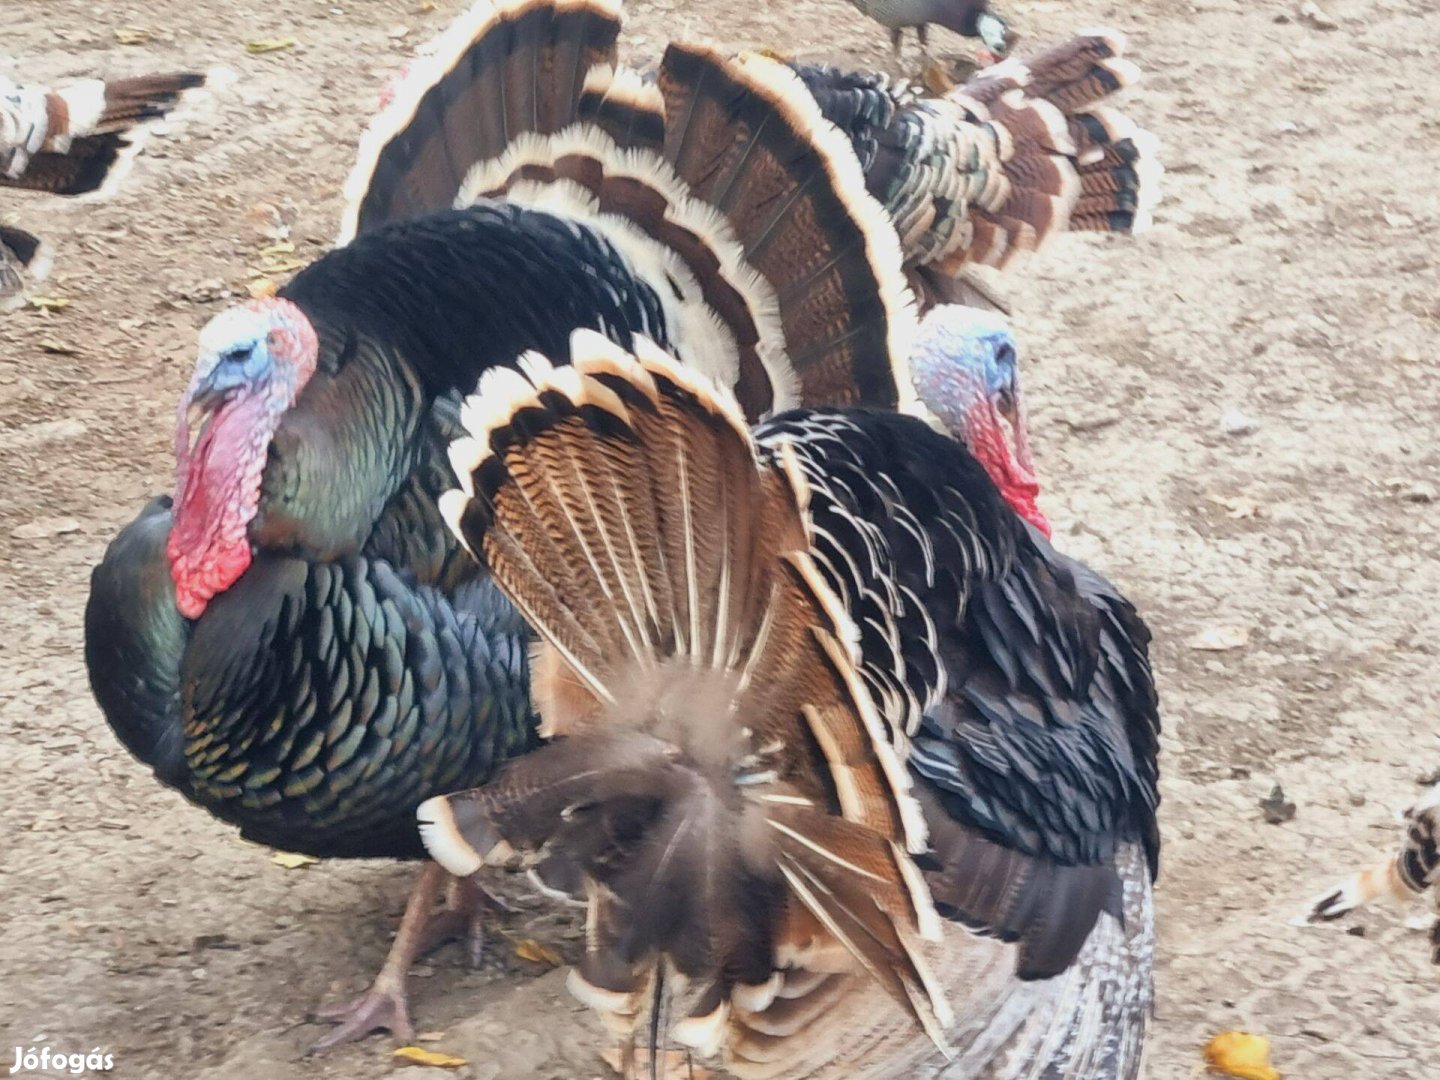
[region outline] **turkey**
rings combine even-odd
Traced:
[[[440,510],[539,634],[531,691],[548,745],[506,765],[488,786],[426,801],[417,812],[428,851],[456,876],[518,857],[535,868],[579,871],[588,905],[586,950],[568,985],[619,1037],[630,1066],[672,1044],[739,1077],[1136,1077],[1153,994],[1153,880],[1158,864],[1158,708],[1147,656],[1149,634],[1132,607],[1099,575],[1063,556],[1006,505],[979,459],[917,417],[868,409],[798,408],[751,428],[735,398],[642,339],[628,352],[592,332],[577,332],[561,368],[534,354],[486,374],[461,415],[468,432],[449,451],[462,487],[443,496]]]
[[[1334,920],[1363,905],[1382,898],[1406,901],[1428,893],[1437,914],[1430,931],[1431,956],[1434,963],[1440,964],[1440,813],[1440,785],[1438,785],[1404,813],[1405,837],[1397,852],[1379,864],[1357,872],[1313,902],[1308,916],[1313,922]]]
[[[861,12],[890,30],[892,49],[897,61],[900,57],[904,29],[915,28],[923,53],[928,49],[927,30],[929,25],[934,24],[967,37],[980,39],[991,60],[1005,56],[1017,37],[1002,18],[989,10],[988,0],[850,0]]]
[[[195,373],[177,411],[175,498],[153,502],[112,544],[94,575],[86,615],[86,658],[94,695],[119,739],[165,783],[257,842],[325,857],[423,857],[413,810],[427,796],[474,786],[533,742],[526,660],[528,629],[459,547],[436,511],[438,493],[455,483],[444,449],[458,431],[458,401],[481,373],[533,347],[564,357],[572,328],[593,328],[627,345],[644,333],[733,390],[751,417],[805,402],[915,406],[903,359],[916,321],[893,229],[869,196],[852,153],[790,71],[761,57],[731,59],[705,47],[672,45],[650,85],[615,67],[619,9],[607,0],[517,0],[472,8],[388,92],[391,100],[363,138],[343,215],[340,244],[270,297],[222,312],[202,330]],[[479,928],[474,883],[449,883],[447,903],[433,912],[444,875],[428,867],[417,881],[390,956],[368,994],[326,1014],[343,1022],[321,1046],[383,1028],[410,1036],[404,976],[417,953],[444,931]]]
[[[52,88],[31,84],[18,84],[0,74],[0,187],[22,188],[62,195],[80,195],[112,187],[139,148],[144,123],[165,116],[178,102],[185,91],[203,85],[206,76],[196,73],[178,73],[111,80],[85,79]],[[22,303],[23,270],[34,280],[43,280],[49,268],[49,258],[38,237],[14,226],[0,226],[0,312]]]
[[[1139,79],[1139,69],[1124,56],[1125,40],[1118,32],[1093,30],[1025,59],[1016,57],[981,71],[968,82],[938,97],[880,74],[840,71],[831,67],[794,65],[825,117],[846,133],[865,173],[868,191],[885,207],[899,233],[911,281],[924,308],[938,302],[986,302],[1003,307],[963,272],[971,266],[1005,267],[1067,230],[1137,234],[1147,228],[1159,194],[1160,166],[1157,140],[1128,117],[1101,102]]]

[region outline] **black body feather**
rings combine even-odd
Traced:
[[[1121,883],[1114,865],[1122,845],[1142,844],[1152,877],[1158,872],[1158,702],[1148,662],[1149,633],[1131,605],[1094,571],[1060,554],[1006,506],[980,465],[963,447],[910,418],[884,413],[807,411],[783,415],[756,429],[763,445],[793,442],[810,484],[817,562],[861,629],[866,678],[879,701],[909,701],[912,772],[919,782],[932,832],[932,853],[923,863],[940,913],[1022,945],[1021,976],[1054,976],[1073,961],[1101,911],[1119,914]]]

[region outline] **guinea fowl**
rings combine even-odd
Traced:
[[[549,745],[506,765],[487,787],[427,801],[418,815],[429,852],[457,876],[518,857],[537,868],[578,868],[588,904],[586,949],[569,985],[622,1039],[630,1064],[673,1043],[740,1076],[1135,1077],[1151,1002],[1159,722],[1143,623],[1099,575],[1062,556],[1006,505],[977,458],[918,418],[876,410],[797,409],[749,429],[735,398],[642,340],[628,353],[594,333],[577,332],[562,368],[533,355],[487,374],[461,414],[469,433],[450,448],[462,489],[443,496],[441,511],[540,635],[531,688]]]
[[[15,83],[0,74],[0,187],[22,188],[60,195],[82,195],[113,186],[139,148],[144,124],[167,114],[178,103],[184,91],[203,85],[206,76],[196,73],[179,73],[102,81],[98,79],[72,81],[52,89],[43,85]],[[50,262],[38,237],[15,226],[0,226],[0,311],[22,302],[23,270],[34,280],[44,279]]]
[[[524,626],[458,547],[436,513],[437,494],[454,483],[443,449],[455,432],[457,402],[481,373],[533,347],[563,357],[572,328],[591,327],[628,344],[642,332],[733,389],[751,416],[801,403],[914,404],[902,362],[915,319],[893,230],[868,194],[854,157],[789,70],[763,58],[728,59],[704,47],[671,46],[651,86],[615,68],[618,7],[603,0],[526,1],[472,8],[413,65],[363,139],[336,247],[270,298],[222,312],[202,331],[196,371],[177,413],[175,500],[154,502],[114,541],[94,574],[86,618],[86,657],[95,696],[122,742],[186,797],[260,842],[324,857],[422,857],[413,810],[424,797],[485,782],[497,763],[532,744]],[[442,875],[429,867],[420,875],[389,958],[368,994],[329,1015],[344,1022],[322,1046],[383,1027],[408,1038],[405,971],[428,940],[477,914],[469,883],[432,919]]]
[[[967,37],[979,39],[990,54],[987,60],[1004,57],[1017,37],[1001,17],[990,11],[988,0],[850,0],[857,9],[890,30],[892,49],[896,59],[900,57],[904,29],[915,28],[923,54],[928,48],[927,31],[929,24],[934,24]]]
[[[970,266],[1006,267],[1066,230],[1135,233],[1147,228],[1159,193],[1160,165],[1156,138],[1102,101],[1139,80],[1139,69],[1124,57],[1124,35],[1100,28],[1023,59],[1016,57],[981,71],[968,82],[940,96],[879,74],[803,65],[793,66],[829,120],[846,133],[865,173],[868,190],[886,209],[900,235],[911,283],[925,308],[936,302],[983,302],[1004,306],[962,273]]]

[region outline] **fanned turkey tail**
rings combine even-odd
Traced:
[[[447,869],[463,875],[517,850],[533,859],[569,861],[582,871],[589,908],[587,951],[570,984],[620,1035],[659,1047],[669,1040],[724,1059],[743,1076],[793,1075],[794,1055],[815,1047],[774,1051],[772,1033],[832,1000],[836,985],[860,976],[875,980],[939,1042],[951,1018],[919,947],[939,930],[931,899],[908,852],[924,848],[924,823],[888,731],[858,680],[855,628],[809,557],[805,479],[787,463],[762,464],[735,400],[643,341],[633,357],[591,331],[573,337],[569,368],[534,357],[486,374],[462,416],[471,435],[451,447],[461,486],[441,503],[448,520],[544,640],[532,664],[532,695],[553,743],[510,765],[485,789],[428,801],[418,811],[427,848]]]
[[[390,103],[371,125],[348,185],[340,242],[386,223],[447,207],[497,199],[557,214],[600,232],[660,295],[677,357],[735,392],[748,418],[799,403],[909,404],[913,396],[903,365],[916,319],[894,231],[869,193],[853,154],[793,73],[764,57],[729,58],[702,46],[672,45],[649,81],[616,64],[620,6],[612,0],[506,0],[473,7],[392,87]]]
[[[1116,32],[1102,29],[1086,33],[1027,59],[1013,58],[983,70],[969,82],[936,98],[878,75],[811,67],[796,68],[827,117],[847,134],[865,170],[868,188],[893,217],[915,286],[926,304],[961,300],[947,283],[972,265],[1007,267],[1016,256],[1036,249],[1066,229],[1136,233],[1147,226],[1157,197],[1160,169],[1156,140],[1123,114],[1099,103],[1139,79],[1139,69],[1124,57],[1124,38]]]
[[[62,195],[86,194],[111,187],[138,150],[144,124],[166,115],[178,104],[185,91],[204,85],[206,76],[188,72],[109,80],[85,79],[54,88],[10,83],[0,76],[0,186],[19,187]]]

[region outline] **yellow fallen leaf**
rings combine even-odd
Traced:
[[[1227,1031],[1212,1038],[1205,1048],[1204,1053],[1206,1064],[1210,1072],[1247,1080],[1282,1080],[1281,1073],[1269,1063],[1269,1041],[1264,1037],[1243,1032]]]
[[[427,1050],[418,1046],[411,1045],[395,1049],[392,1053],[393,1057],[409,1064],[439,1068],[459,1068],[468,1064],[467,1059],[449,1054]]]
[[[28,298],[28,303],[34,308],[46,311],[55,311],[62,310],[70,306],[72,301],[68,299],[42,296],[32,296]]]
[[[151,33],[147,30],[136,27],[124,27],[114,30],[114,37],[118,44],[125,45],[137,45],[145,43],[151,39]]]
[[[272,856],[272,862],[285,869],[296,869],[318,863],[318,859],[304,854],[292,852],[276,851]]]
[[[560,955],[551,947],[533,939],[526,938],[518,941],[514,949],[516,955],[521,959],[551,967],[559,967],[563,961]]]
[[[288,49],[297,44],[296,39],[292,37],[282,37],[278,38],[259,39],[245,42],[245,50],[252,55],[268,53]]]
[[[293,242],[285,239],[262,247],[257,251],[261,257],[272,258],[281,255],[289,255],[294,253],[295,249]]]
[[[251,299],[259,299],[273,297],[278,293],[278,285],[272,278],[261,276],[247,282],[246,290]]]

